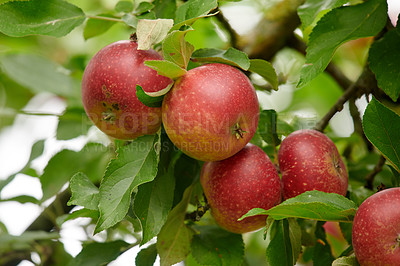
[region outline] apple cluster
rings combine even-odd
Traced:
[[[275,165],[261,148],[249,143],[257,129],[259,117],[259,106],[255,89],[246,75],[233,66],[217,63],[206,64],[192,69],[175,81],[159,74],[144,64],[145,60],[163,60],[155,50],[138,50],[136,41],[119,41],[104,47],[92,58],[85,70],[82,81],[82,100],[86,113],[96,126],[110,137],[128,140],[144,135],[157,133],[162,123],[168,136],[175,146],[191,157],[204,162],[200,176],[200,181],[216,222],[226,230],[236,233],[243,233],[257,230],[265,226],[267,216],[261,215],[248,217],[239,221],[241,217],[253,208],[269,209],[285,200],[311,190],[315,190],[346,195],[348,184],[348,175],[344,164],[334,143],[323,133],[313,130],[298,130],[288,135],[281,143],[278,154],[279,167]],[[352,235],[355,254],[361,265],[400,265],[400,213],[397,208],[400,204],[400,188],[393,188],[375,194],[362,203],[355,216]],[[145,92],[157,92],[173,84],[172,89],[165,95],[161,107],[149,107],[140,102],[136,95],[136,85],[141,86]]]
[[[205,194],[216,222],[222,227],[231,232],[242,233],[259,229],[265,225],[266,216],[249,217],[239,221],[237,220],[253,208],[268,209],[280,203],[282,199],[293,197],[309,190],[318,190],[345,195],[347,190],[347,172],[334,143],[322,133],[312,130],[303,130],[292,133],[281,144],[278,156],[282,179],[279,175],[277,168],[262,149],[249,143],[257,129],[259,118],[259,104],[255,90],[251,82],[243,72],[232,66],[219,63],[206,64],[192,69],[175,81],[160,75],[143,63],[147,60],[163,60],[155,50],[137,50],[137,42],[125,40],[113,43],[100,50],[90,61],[85,70],[82,81],[82,99],[85,110],[89,117],[98,128],[111,137],[122,139],[134,139],[143,135],[156,133],[163,122],[166,133],[175,146],[191,157],[205,162],[202,169],[200,179]],[[165,95],[161,107],[148,107],[138,100],[136,93],[136,85],[141,86],[145,92],[157,92],[173,84],[173,88]]]

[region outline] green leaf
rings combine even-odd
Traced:
[[[357,204],[357,206],[360,206],[363,201],[374,194],[374,191],[371,190],[366,188],[363,186],[353,189],[351,189],[349,195],[350,200],[351,200]]]
[[[104,33],[113,26],[116,22],[116,21],[105,20],[101,19],[93,18],[89,18],[86,23],[83,34],[85,40],[100,35]],[[99,16],[107,18],[115,18],[115,17],[109,14],[100,14]]]
[[[349,222],[353,220],[357,207],[355,203],[348,199],[336,193],[327,193],[315,190],[313,191],[308,191],[297,196],[289,199],[274,207],[268,210],[264,210],[259,208],[255,208],[250,211],[239,219],[240,220],[250,216],[259,215],[268,215],[274,219],[279,220],[292,217],[295,218],[300,218],[317,220],[322,221],[330,221]]]
[[[275,146],[279,145],[281,141],[277,133],[277,115],[276,111],[271,109],[272,110],[264,110],[260,113],[259,118],[259,122],[258,126],[259,132],[264,141],[271,145]]]
[[[294,265],[293,261],[294,259],[292,256],[291,245],[288,245],[288,241],[290,241],[288,235],[288,222],[286,219],[281,221],[273,220],[269,226],[266,235],[266,243],[267,247],[266,252],[266,258],[268,266],[290,266]]]
[[[195,62],[205,62],[222,63],[227,64],[238,67],[244,70],[248,70],[250,67],[250,61],[247,55],[243,52],[231,47],[227,49],[229,50],[224,50],[212,48],[205,48],[197,50],[192,54],[192,57]]]
[[[153,180],[157,173],[157,167],[159,159],[160,136],[157,134],[143,136],[136,139],[129,144],[118,149],[117,154],[117,158],[112,160],[108,166],[105,174],[100,186],[100,200],[99,204],[100,216],[95,229],[95,234],[114,225],[123,219],[127,214],[131,201],[131,193],[137,186]]]
[[[190,247],[194,232],[191,228],[186,225],[184,221],[187,207],[190,201],[191,196],[193,191],[193,186],[186,189],[183,197],[180,203],[173,208],[169,215],[167,220],[157,237],[157,250],[160,257],[161,266],[172,265],[181,261],[185,259],[190,252]]]
[[[135,259],[135,265],[138,266],[153,266],[155,262],[157,255],[157,251],[156,244],[155,244],[150,245],[150,246],[139,251]]]
[[[0,202],[14,201],[17,202],[24,204],[24,203],[28,203],[39,204],[40,202],[39,200],[34,197],[26,195],[19,195],[21,196],[17,196],[10,198],[4,199],[0,199]]]
[[[29,1],[13,1],[0,5],[0,32],[13,37],[19,37],[36,34],[58,37],[66,35],[73,29],[83,23],[85,19],[85,15],[80,8],[65,1],[59,0],[49,0],[45,1],[39,0],[31,0]]]
[[[152,3],[146,2],[141,2],[135,10],[135,13],[138,14],[142,14],[146,12],[148,12],[154,8],[154,5]]]
[[[396,169],[400,173],[400,116],[386,107],[374,98],[373,98],[365,110],[363,118],[363,127],[365,135],[368,139]]]
[[[27,231],[18,236],[7,234],[1,234],[0,241],[0,251],[2,254],[4,249],[6,251],[27,250],[31,250],[33,245],[38,241],[45,240],[51,240],[58,239],[60,236],[58,232],[31,231]]]
[[[174,19],[177,7],[176,6],[176,0],[154,0],[153,3],[155,7],[154,6],[154,11],[156,15],[157,18],[163,18]]]
[[[129,13],[133,11],[134,7],[134,5],[132,1],[120,1],[116,4],[115,9],[115,11],[118,12]]]
[[[278,90],[278,78],[275,70],[271,63],[265,60],[259,59],[251,59],[250,62],[250,66],[248,70],[259,75],[264,78],[267,82],[269,82],[274,90]]]
[[[228,232],[217,226],[198,226],[197,228],[201,234],[196,234],[193,238],[191,247],[192,251],[192,255],[197,262],[201,265],[242,265],[244,256],[244,245],[242,235]]]
[[[0,65],[5,74],[6,74],[13,80],[29,89],[34,93],[49,92],[62,96],[72,96],[79,97],[80,89],[79,83],[66,74],[67,71],[59,65],[47,59],[40,56],[29,54],[8,54],[0,57]]]
[[[169,158],[169,150],[161,152],[160,165],[166,168],[162,167],[159,171],[155,179],[151,182],[146,183],[140,186],[134,200],[134,211],[141,224],[143,233],[142,234],[142,240],[141,245],[145,244],[158,234],[166,221],[173,204],[175,184],[175,177],[174,175],[175,165],[181,154],[180,152],[174,154],[171,160]]]
[[[394,29],[388,32],[379,40],[374,42],[371,46],[368,59],[370,68],[375,74],[377,81],[378,85],[393,101],[397,101],[400,95],[400,52],[398,48],[400,45],[400,23],[399,21],[397,28]],[[392,51],[389,53],[386,51]]]
[[[296,219],[294,218],[288,218],[288,223],[287,234],[288,234],[291,247],[291,252],[292,252],[291,256],[293,259],[293,264],[295,264],[300,255],[300,254],[302,250],[302,235],[301,228]]]
[[[323,1],[317,0],[306,0],[305,3],[298,8],[298,14],[300,18],[302,25],[303,29],[311,25],[317,17],[321,12],[322,11],[335,8],[343,5],[349,1],[345,0],[327,0]]]
[[[73,176],[70,181],[70,187],[72,195],[67,205],[79,205],[91,210],[97,210],[99,201],[99,190],[90,180],[84,173],[79,172]]]
[[[175,23],[178,30],[182,25],[190,25],[198,18],[208,15],[210,11],[215,10],[218,6],[217,0],[190,0],[179,6],[176,12]]]
[[[188,31],[193,30],[190,28],[184,31],[173,31],[167,35],[163,42],[163,56],[165,60],[173,62],[181,68],[186,70],[192,54],[194,50],[194,46],[189,43],[185,40],[185,35]]]
[[[389,165],[388,165],[390,169],[392,172],[392,177],[391,179],[392,183],[392,187],[400,187],[400,173],[396,171],[397,170],[393,167]]]
[[[313,265],[316,266],[331,266],[334,259],[329,242],[327,241],[325,231],[323,227],[324,222],[318,222],[316,226],[315,237],[316,235],[317,240],[315,245],[313,249],[312,260],[313,258]]]
[[[333,261],[332,266],[359,266],[359,264],[354,254],[351,255],[346,257],[340,257]]]
[[[306,52],[306,63],[303,67],[300,74],[300,80],[297,87],[302,87],[318,75],[324,71],[331,59],[335,51],[341,44],[354,39],[377,35],[385,25],[387,18],[387,4],[385,0],[369,0],[361,4],[353,6],[346,6],[334,9],[328,13],[318,21],[311,34]]]
[[[57,139],[62,140],[66,140],[78,137],[78,136],[85,135],[93,124],[88,117],[84,109],[80,107],[74,107],[70,108],[67,108],[63,115],[59,117],[59,121],[56,135]]]
[[[145,65],[155,70],[161,75],[168,77],[174,80],[186,74],[187,71],[176,64],[170,61],[162,60],[147,60],[146,62],[145,60]]]
[[[45,201],[60,191],[60,190],[70,179],[76,172],[83,172],[93,181],[98,181],[103,175],[106,165],[106,164],[110,157],[109,149],[100,144],[89,143],[79,152],[68,150],[62,150],[51,158],[45,168],[40,180],[42,186],[43,194],[42,201]]]
[[[64,215],[59,216],[56,218],[56,222],[59,227],[61,227],[64,222],[82,217],[91,218],[93,222],[97,220],[99,216],[99,212],[96,210],[92,210],[84,208],[83,208]]]
[[[0,131],[5,127],[13,124],[14,120],[18,113],[18,110],[23,108],[29,101],[34,95],[31,91],[24,87],[16,83],[3,73],[1,71],[1,56],[0,58]],[[7,88],[13,88],[11,89],[5,89]]]
[[[153,44],[157,44],[164,40],[174,23],[172,19],[158,19],[154,20],[144,19],[140,19],[137,24],[137,31],[136,31],[138,42],[138,50],[147,50],[151,48]]]
[[[123,22],[129,26],[135,29],[137,28],[137,26],[139,19],[135,16],[129,13],[124,15],[123,15],[121,19],[122,19]]]
[[[129,244],[124,241],[120,240],[105,242],[103,243],[95,242],[85,245],[82,250],[69,264],[69,266],[93,266],[104,265],[116,259],[120,255],[125,252]]]
[[[161,107],[164,96],[163,95],[154,97],[151,96],[146,93],[140,85],[136,85],[136,95],[139,100],[145,105],[149,107]]]

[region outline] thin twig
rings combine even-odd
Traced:
[[[355,103],[356,98],[354,97],[349,100],[349,109],[353,122],[354,127],[354,131],[359,135],[361,136],[369,152],[370,151],[373,149],[373,146],[366,137],[364,133],[362,124],[361,115]]]
[[[342,95],[335,104],[321,120],[315,125],[314,129],[321,132],[326,128],[329,123],[329,122],[336,113],[342,111],[345,103],[356,94],[357,90],[359,89],[356,83],[353,83]]]
[[[381,156],[378,162],[375,166],[373,170],[365,177],[367,183],[365,187],[371,189],[373,189],[373,185],[374,179],[377,174],[382,171],[383,166],[385,163],[386,159],[382,156]]]

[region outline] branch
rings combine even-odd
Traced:
[[[58,216],[69,212],[74,206],[67,206],[67,203],[71,195],[69,189],[66,190],[58,194],[53,202],[37,217],[25,231],[25,232],[30,231],[44,231],[49,232],[53,230],[56,226],[56,224],[53,216],[54,214]],[[12,257],[3,265],[6,266],[11,266],[18,265],[21,261],[26,260],[31,260],[31,251],[20,251],[13,254],[8,254]],[[59,209],[62,205],[61,210]]]
[[[383,166],[385,163],[386,159],[382,156],[381,156],[378,162],[375,166],[373,170],[367,175],[365,179],[366,179],[367,183],[365,187],[371,189],[373,189],[373,182],[375,177],[378,173],[382,171]]]
[[[352,84],[338,100],[335,104],[321,120],[315,125],[314,129],[318,131],[323,132],[329,123],[329,122],[336,113],[341,111],[343,109],[345,102],[346,102],[355,95],[358,89],[358,88],[355,83],[353,84]]]
[[[377,90],[377,86],[375,76],[369,68],[367,64],[356,82],[351,84],[347,89],[332,107],[328,112],[316,125],[314,129],[322,132],[327,126],[334,115],[342,110],[343,110],[344,104],[349,100],[353,98],[357,98],[364,94],[366,94]]]
[[[229,33],[231,46],[234,48],[238,48],[238,40],[239,36],[237,32],[233,29],[229,22],[226,18],[222,13],[220,9],[219,12],[217,12],[216,16],[215,16],[222,25],[228,32]]]
[[[38,217],[25,231],[45,231],[49,232],[54,229],[56,225],[54,220],[51,214],[55,214],[58,216],[70,212],[74,206],[68,206],[67,203],[71,196],[69,188],[62,192],[57,195],[55,199]],[[59,209],[61,205],[61,210]]]
[[[258,58],[270,61],[277,52],[287,45],[287,43],[293,34],[293,32],[300,24],[300,20],[297,14],[297,9],[305,0],[284,0],[279,2],[274,6],[269,9],[254,30],[250,34],[243,37],[238,44],[240,49],[249,55],[250,58]]]

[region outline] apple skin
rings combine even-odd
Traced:
[[[240,221],[237,220],[253,208],[262,208],[267,210],[281,202],[282,186],[277,170],[269,158],[261,148],[249,143],[240,152],[229,158],[221,161],[211,162],[205,162],[201,170],[200,181],[205,195],[210,206],[211,212],[216,222],[223,228],[234,233],[243,233],[253,231],[262,228],[266,223],[266,215],[261,215],[248,217]]]
[[[152,49],[148,50],[137,50],[137,43],[133,41],[123,40],[111,44],[101,49],[89,62],[84,72],[82,80],[82,100],[84,108],[88,116],[99,129],[110,136],[119,139],[134,139],[143,135],[153,134],[158,131],[161,125],[161,108],[155,108],[147,107],[139,101],[136,95],[136,84],[140,85],[146,92],[155,92],[165,88],[173,81],[165,76],[158,75],[156,71],[144,65],[144,60],[162,60],[162,56]]]
[[[360,206],[357,211],[353,221],[352,236],[353,247],[357,259],[361,266],[378,266],[382,265],[391,266],[400,266],[400,188],[396,187],[383,190],[367,198]]]
[[[162,108],[162,120],[167,134],[173,143],[188,156],[203,161],[216,161],[226,159],[241,150],[252,138],[257,128],[259,116],[259,104],[255,90],[249,79],[239,70],[233,66],[217,63],[212,63],[189,70],[185,75],[176,81],[173,88],[164,98]]]
[[[283,185],[283,195],[284,199],[291,198],[310,190],[317,190],[329,193],[336,193],[345,196],[347,192],[348,184],[348,175],[345,166],[335,145],[332,140],[322,133],[318,131],[310,129],[305,129],[296,131],[288,135],[282,142],[279,149],[278,156]]]

